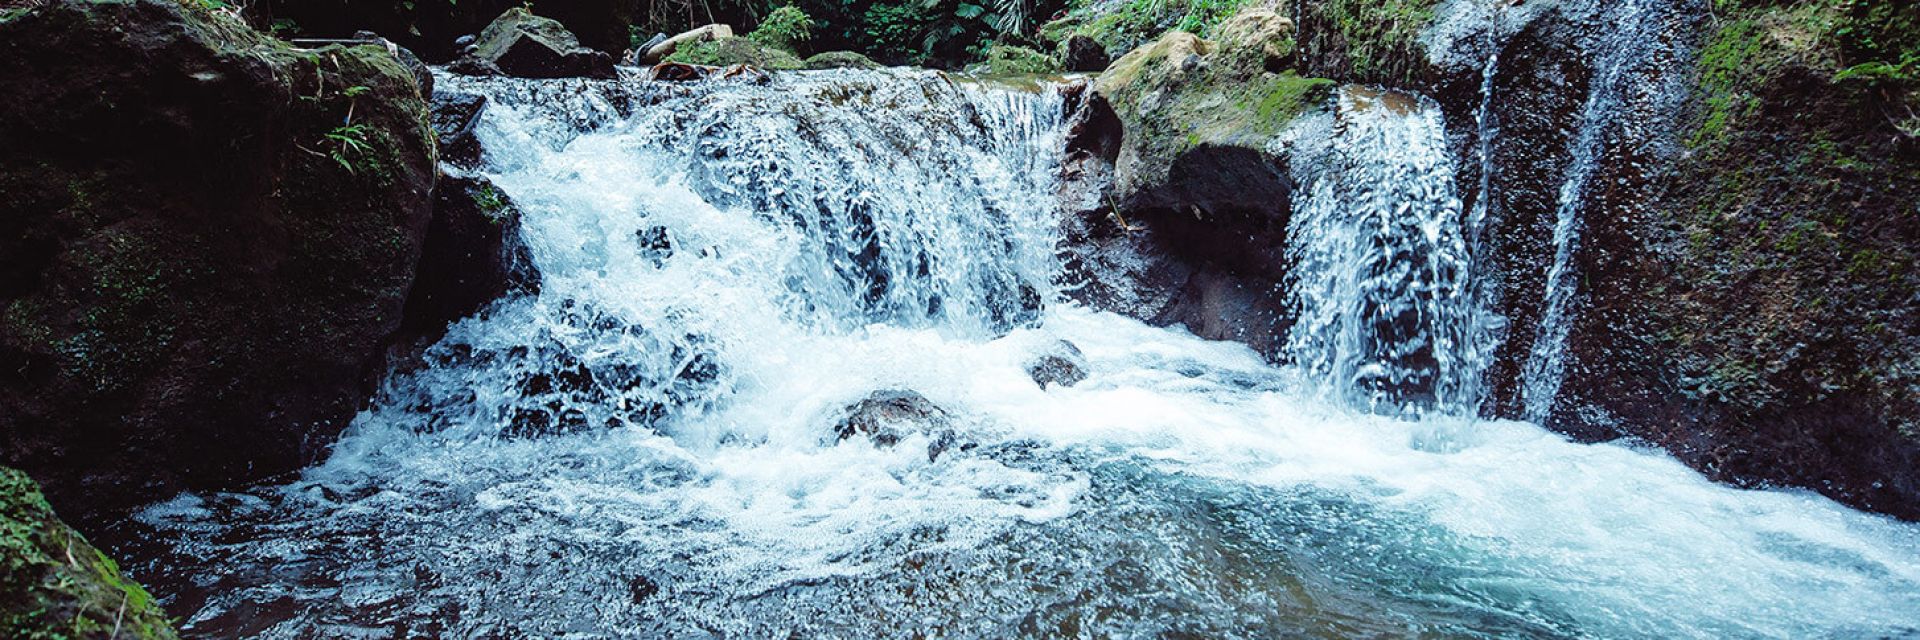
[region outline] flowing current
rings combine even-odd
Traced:
[[[982,85],[928,72],[837,71],[690,84],[442,78],[442,86],[491,98],[479,127],[487,176],[518,204],[542,288],[454,325],[416,370],[396,372],[323,463],[286,483],[237,494],[185,495],[146,509],[140,520],[166,547],[136,573],[165,593],[191,635],[252,638],[1023,637],[1860,638],[1920,635],[1920,529],[1799,492],[1746,491],[1713,484],[1656,451],[1573,443],[1527,423],[1379,414],[1327,393],[1318,365],[1274,367],[1249,349],[1070,305],[1055,293],[1054,179],[1062,134],[1061,99],[1052,88]],[[1343,362],[1401,353],[1409,371],[1452,371],[1459,306],[1438,305],[1464,278],[1447,261],[1458,231],[1390,235],[1420,267],[1366,289],[1400,313],[1326,334],[1407,340]],[[1457,216],[1459,204],[1424,170],[1326,179],[1325,224],[1295,234],[1336,253],[1375,242],[1354,219],[1399,224],[1402,209]],[[1433,117],[1423,105],[1344,106],[1351,124],[1331,131],[1341,168],[1421,167]],[[834,434],[847,408],[877,390],[915,390],[949,414],[952,436],[909,433],[890,447]],[[1064,341],[1078,346],[1088,378],[1073,387],[1035,385],[1024,366]]]

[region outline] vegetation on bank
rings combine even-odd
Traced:
[[[58,519],[33,481],[19,471],[0,466],[0,637],[18,640],[72,640],[98,638],[168,639],[176,637],[167,617],[144,587],[124,577],[117,564]]]

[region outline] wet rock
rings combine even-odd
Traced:
[[[388,48],[368,45],[297,49],[251,30],[225,13],[198,10],[170,0],[62,0],[1,20],[0,35],[12,64],[0,65],[0,85],[36,98],[0,104],[0,273],[0,370],[0,453],[3,461],[38,475],[52,501],[83,521],[184,488],[228,489],[308,464],[367,398],[401,314],[431,215],[434,172],[428,114],[413,77]]]
[[[1286,157],[1270,141],[1303,115],[1324,110],[1335,83],[1275,67],[1289,55],[1289,21],[1257,7],[1224,22],[1219,41],[1207,41],[1177,30],[1116,60],[1098,79],[1075,113],[1069,136],[1063,196],[1076,212],[1063,220],[1062,244],[1071,294],[1082,302],[1159,324],[1182,324],[1204,338],[1240,340],[1275,356],[1291,320],[1285,315],[1286,226],[1291,214],[1292,184]]]
[[[116,563],[59,519],[30,478],[18,471],[0,466],[0,638],[101,638],[169,639],[177,637],[165,613],[146,590],[123,575]]]
[[[496,299],[512,294],[532,294],[539,290],[539,275],[533,264],[530,252],[520,237],[520,213],[511,200],[485,177],[443,173],[435,190],[434,214],[426,236],[414,284],[404,311],[403,332],[410,336],[437,337],[449,323],[474,314]]]
[[[1112,59],[1106,52],[1104,47],[1090,37],[1082,34],[1072,34],[1061,43],[1060,50],[1062,65],[1066,71],[1095,73],[1106,70]]]
[[[663,62],[653,66],[651,70],[651,78],[657,81],[686,82],[703,80],[721,71],[721,68],[713,66],[689,64],[674,62]]]
[[[912,434],[925,434],[931,441],[928,452],[928,460],[933,460],[953,446],[956,438],[947,412],[917,392],[906,390],[882,390],[873,393],[859,402],[845,408],[846,415],[835,428],[838,439],[843,441],[857,435],[866,436],[878,447],[891,447]]]
[[[646,258],[656,266],[660,266],[675,254],[675,244],[671,231],[665,226],[652,226],[647,228],[636,231],[636,242],[641,256]]]
[[[665,60],[688,45],[731,38],[735,35],[731,27],[723,24],[710,24],[671,36],[641,49],[640,62],[650,64]]]
[[[515,7],[502,14],[479,35],[475,45],[479,50],[448,67],[452,72],[489,76],[494,70],[508,76],[530,78],[586,77],[615,78],[612,58],[609,54],[581,46],[576,37],[557,21],[536,15],[522,7]]]
[[[882,65],[859,53],[848,51],[832,51],[820,53],[808,58],[804,62],[804,68],[811,70],[840,69],[880,69]]]
[[[1064,387],[1071,387],[1087,378],[1085,357],[1075,344],[1061,339],[1055,343],[1050,351],[1038,357],[1026,365],[1027,374],[1043,389],[1053,385]]]
[[[1614,128],[1589,185],[1580,218],[1587,224],[1574,259],[1582,308],[1569,324],[1566,379],[1544,422],[1587,441],[1630,437],[1654,443],[1715,479],[1748,486],[1804,486],[1843,503],[1912,520],[1920,519],[1920,308],[1920,153],[1920,141],[1902,134],[1898,115],[1920,111],[1920,81],[1845,77],[1841,70],[1868,57],[1854,32],[1893,34],[1911,46],[1920,36],[1910,21],[1904,30],[1860,13],[1757,3],[1734,7],[1710,20],[1683,14],[1664,30],[1705,35],[1699,54],[1673,72],[1702,81],[1671,94],[1633,95],[1632,115],[1669,116]],[[1554,52],[1544,38],[1580,33],[1550,13],[1520,41],[1531,51]],[[1501,231],[1512,246],[1551,245],[1550,229],[1519,225]],[[1518,215],[1532,215],[1538,196],[1503,203]],[[1502,310],[1524,311],[1519,296],[1541,297],[1537,287],[1514,294]],[[1817,15],[1827,33],[1806,38],[1807,15]],[[1647,145],[1632,137],[1650,130],[1667,137]],[[1581,91],[1594,70],[1570,74]],[[1555,74],[1579,61],[1539,69]],[[1647,76],[1645,66],[1631,69],[1633,78]]]
[[[442,162],[464,169],[471,169],[479,164],[482,150],[478,140],[473,131],[488,100],[483,95],[451,92],[444,92],[433,97],[430,108],[432,126],[437,138]]]

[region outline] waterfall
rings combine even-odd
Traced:
[[[1298,318],[1288,338],[1287,353],[1302,370],[1348,404],[1379,412],[1418,415],[1431,410],[1454,415],[1471,414],[1479,401],[1493,325],[1472,286],[1467,239],[1470,232],[1458,198],[1440,110],[1427,98],[1353,87],[1341,91],[1329,131],[1292,135],[1295,178],[1302,187],[1288,229],[1294,302]]]
[[[1437,109],[1425,98],[1356,88],[1280,142],[1301,187],[1292,226],[1304,327],[1289,344],[1298,365],[1276,367],[1252,349],[1061,302],[1053,288],[1063,100],[1054,87],[987,84],[928,71],[839,71],[740,76],[697,83],[440,77],[440,88],[489,98],[477,130],[484,174],[523,211],[522,230],[543,287],[454,324],[416,367],[394,372],[322,463],[278,484],[166,498],[139,513],[132,537],[162,548],[134,571],[197,638],[1300,637],[1867,637],[1908,635],[1920,622],[1920,528],[1852,511],[1809,493],[1747,491],[1714,484],[1665,457],[1624,447],[1578,445],[1524,422],[1459,420],[1474,406],[1484,351],[1461,207]],[[851,405],[887,390],[912,390],[940,409],[949,432],[837,438]],[[1085,379],[1070,387],[1036,385],[1027,365],[1065,352],[1080,358]],[[1433,423],[1469,425],[1439,448],[1421,440]],[[1329,393],[1300,393],[1303,372]]]
[[[1545,422],[1553,411],[1566,376],[1568,345],[1580,303],[1581,289],[1578,259],[1593,180],[1611,156],[1624,149],[1656,144],[1664,123],[1672,119],[1683,73],[1680,37],[1673,33],[1678,16],[1675,0],[1630,0],[1607,7],[1599,18],[1603,27],[1591,49],[1595,72],[1576,123],[1576,133],[1570,148],[1570,163],[1559,188],[1552,237],[1554,252],[1545,283],[1544,310],[1521,374],[1522,417],[1533,422]]]

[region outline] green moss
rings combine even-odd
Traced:
[[[1048,55],[1023,47],[1001,44],[994,44],[989,49],[986,59],[986,65],[989,73],[996,75],[1016,75],[1027,74],[1032,75],[1056,73],[1061,70],[1059,62]]]
[[[1257,91],[1264,94],[1255,107],[1255,121],[1263,131],[1275,133],[1307,110],[1326,101],[1337,84],[1330,79],[1302,77],[1290,71],[1269,80],[1265,86]]]
[[[802,61],[791,53],[767,47],[746,38],[730,37],[681,46],[665,60],[669,62],[709,66],[721,66],[742,65],[773,70],[792,70],[804,68]]]
[[[138,584],[124,578],[117,564],[57,519],[35,484],[22,473],[0,466],[0,637],[22,640],[60,640],[105,637],[117,632],[120,637],[150,639],[177,637],[151,595]]]
[[[1433,21],[1435,0],[1328,0],[1318,9],[1343,42],[1347,64],[1357,82],[1403,83],[1411,80],[1426,58],[1419,40],[1420,34]]]
[[[837,69],[877,69],[883,66],[864,55],[848,51],[835,51],[820,53],[808,58],[804,62],[804,68],[812,70]]]

